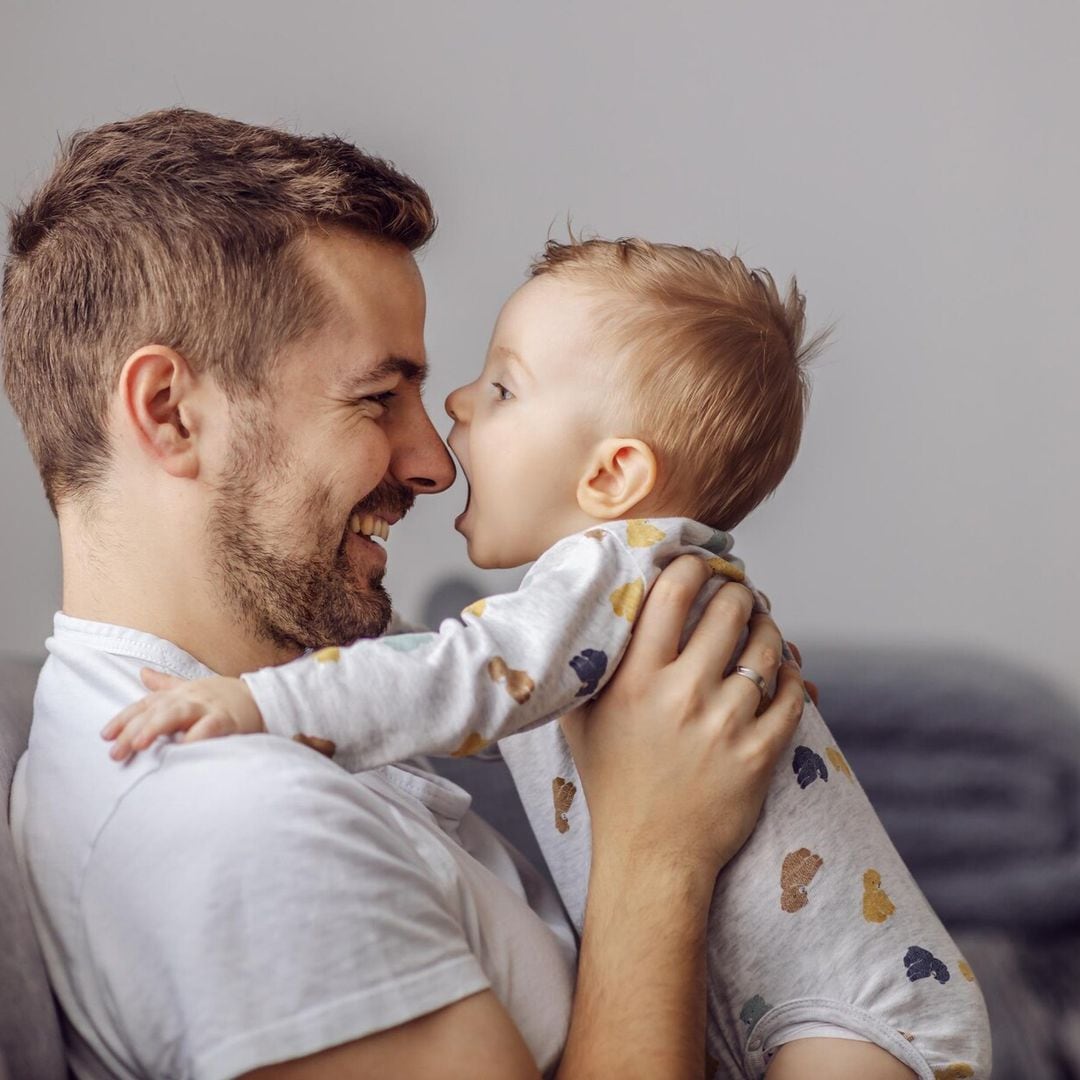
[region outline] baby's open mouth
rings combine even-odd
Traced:
[[[466,478],[467,488],[466,502],[462,511],[455,519],[454,525],[456,529],[460,529],[461,524],[468,512],[471,504],[471,486]]]

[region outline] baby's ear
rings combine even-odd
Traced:
[[[656,483],[657,469],[656,457],[650,447],[640,440],[611,438],[604,440],[597,445],[588,459],[577,489],[577,500],[580,509],[591,517],[602,520],[614,520],[622,517],[651,494]]]

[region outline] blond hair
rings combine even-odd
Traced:
[[[326,320],[328,302],[300,255],[298,240],[315,225],[346,226],[415,251],[432,235],[436,221],[428,196],[418,184],[386,163],[335,137],[302,137],[186,109],[168,109],[75,134],[64,147],[51,175],[23,208],[12,214],[2,296],[3,384],[22,426],[54,514],[59,500],[90,493],[104,476],[110,452],[107,428],[108,403],[124,359],[144,344],[168,345],[183,354],[195,370],[213,374],[231,397],[261,395],[277,354]]]
[[[659,493],[680,499],[683,513],[719,529],[730,530],[777,487],[796,457],[810,394],[806,366],[823,346],[828,330],[805,342],[805,300],[792,277],[786,296],[782,298],[769,271],[748,269],[738,257],[726,257],[713,250],[652,243],[637,238],[577,240],[566,243],[551,241],[531,267],[531,276],[550,275],[573,279],[597,290],[601,299],[601,332],[614,342],[626,364],[624,397],[659,461]]]

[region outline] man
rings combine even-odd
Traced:
[[[265,737],[158,746],[122,769],[110,760],[97,730],[140,693],[143,664],[183,677],[236,673],[384,631],[390,616],[381,544],[348,526],[371,515],[393,526],[419,495],[446,489],[455,471],[422,406],[424,290],[411,253],[430,237],[435,221],[425,192],[391,167],[336,139],[306,139],[178,109],[101,127],[73,139],[48,181],[14,218],[3,292],[4,379],[60,525],[65,587],[35,705],[31,742],[13,786],[12,824],[46,961],[64,1015],[70,1060],[78,1076],[414,1076],[529,1077],[558,1063],[561,1077],[639,1069],[660,1076],[700,1070],[704,925],[713,877],[751,828],[773,762],[798,721],[800,680],[784,667],[775,702],[756,722],[752,683],[719,676],[701,657],[729,655],[750,608],[745,590],[726,586],[697,633],[714,647],[675,654],[679,628],[705,570],[675,563],[643,612],[625,668],[575,740],[594,813],[598,850],[573,1008],[575,946],[554,896],[469,810],[466,794],[412,764],[352,776],[305,745]],[[742,656],[768,678],[776,670],[780,642],[769,620],[757,620]],[[623,815],[606,735],[619,715],[620,769],[639,775],[633,815]],[[667,793],[711,760],[729,785],[695,782],[675,810]],[[661,770],[634,725],[658,739],[657,714],[672,732]]]

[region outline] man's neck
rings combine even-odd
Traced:
[[[193,562],[190,554],[197,546],[174,533],[164,540],[161,535],[141,538],[139,545],[95,542],[86,530],[61,517],[61,538],[63,575],[62,610],[72,617],[123,626],[157,636],[181,648],[216,673],[232,676],[291,660],[301,653],[300,649],[286,649],[257,637],[228,607],[207,568]]]

